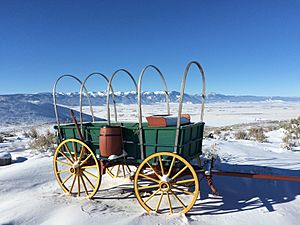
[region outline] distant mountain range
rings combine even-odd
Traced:
[[[291,97],[269,96],[242,96],[226,95],[214,93],[209,93],[206,97],[206,102],[210,103],[213,102],[250,102],[273,101],[282,101],[291,102],[300,101],[300,97]],[[53,103],[52,93],[39,93],[35,94],[22,94],[0,95],[0,102],[27,102],[35,104]],[[57,93],[57,103],[61,105],[72,106],[79,106],[79,93],[74,92],[72,93]],[[165,102],[165,93],[162,91],[157,91],[153,92],[142,92],[142,104],[153,104],[158,103]],[[136,92],[115,92],[115,99],[117,103],[130,104],[137,104],[137,96]],[[92,103],[95,105],[104,105],[106,102],[106,92],[91,92],[89,93]],[[192,103],[194,104],[201,103],[201,95],[197,94],[184,94],[184,103]],[[180,95],[180,93],[176,91],[171,91],[169,94],[171,102],[176,103]],[[87,99],[84,95],[83,100],[83,105],[87,105]]]
[[[53,102],[52,93],[39,93],[35,94],[20,94],[0,95],[0,117],[1,119],[0,124],[7,123],[20,123],[25,121],[30,122],[37,122],[41,121],[46,122],[55,122],[55,117],[53,107]],[[300,97],[284,97],[276,96],[272,97],[260,96],[242,96],[224,95],[215,93],[211,93],[206,96],[206,102],[210,103],[217,102],[268,102],[272,101],[293,102],[300,101]],[[63,106],[79,106],[79,93],[75,92],[73,93],[57,93],[57,103],[60,105],[59,108],[60,117],[62,121],[70,121],[70,112],[68,108]],[[142,104],[152,104],[165,102],[165,93],[162,91],[157,91],[153,92],[142,92]],[[137,94],[134,92],[115,92],[115,99],[117,103],[130,104],[137,104]],[[93,105],[104,105],[106,102],[106,92],[92,92],[89,93]],[[197,94],[184,94],[184,102],[187,103],[196,104],[201,103],[201,95]],[[171,103],[177,103],[180,93],[176,91],[171,91],[169,94]],[[84,95],[83,100],[83,105],[87,106],[87,99]],[[86,121],[90,120],[90,116],[84,114],[84,120]]]

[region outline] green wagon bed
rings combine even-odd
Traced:
[[[174,152],[175,150],[174,146],[176,133],[176,126],[166,127],[148,127],[148,123],[142,123],[142,130],[144,142],[144,149],[146,158],[153,153],[162,152]],[[204,123],[200,122],[198,123],[192,123],[184,126],[180,126],[179,139],[179,143],[176,152],[185,158],[189,161],[202,153],[202,143]],[[132,160],[138,162],[142,161],[139,138],[139,124],[131,122],[123,122],[121,123],[111,123],[112,126],[120,126],[122,129],[122,135],[125,152],[126,151],[128,160]],[[99,149],[99,138],[100,128],[106,126],[107,122],[99,122],[97,123],[83,123],[82,128],[82,132],[84,139],[95,152],[97,158],[102,158]],[[75,138],[79,139],[75,124],[66,124],[60,126],[60,132],[63,139]],[[59,129],[56,125],[54,129]]]

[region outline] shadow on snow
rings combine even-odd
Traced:
[[[202,180],[200,184],[200,201],[197,201],[195,205],[188,214],[191,215],[216,215],[251,210],[261,208],[266,208],[269,212],[276,211],[273,206],[276,205],[292,201],[298,196],[300,196],[300,182],[255,179],[235,177],[229,177],[214,175],[213,178],[213,182],[219,193],[219,196],[214,196],[210,195],[211,191],[205,179]],[[295,170],[283,169],[268,167],[248,165],[230,165],[226,164],[222,166],[228,171],[243,172],[262,173],[275,175],[300,176],[300,170]]]

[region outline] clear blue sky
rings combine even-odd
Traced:
[[[140,0],[72,1],[59,0],[55,1],[38,0],[34,1],[12,0],[0,0],[0,69],[1,85],[0,94],[15,93],[31,93],[51,91],[55,79],[61,74],[68,73],[78,75],[81,79],[91,72],[98,71],[110,76],[117,68],[128,68],[136,78],[146,64],[153,64],[159,67],[165,75],[170,90],[179,90],[184,68],[189,61],[196,60],[202,64],[207,76],[207,91],[227,94],[246,95],[267,95],[300,96],[300,0],[294,0],[226,0],[170,1],[154,0],[144,1]],[[187,92],[195,93],[200,91],[201,81],[197,71],[193,68],[187,82]],[[145,76],[143,90],[161,90],[162,86],[158,77],[150,72]],[[114,82],[115,90],[132,90],[132,85],[126,77],[118,76]],[[104,81],[94,77],[87,85],[92,92],[105,88]],[[78,91],[78,86],[73,81],[65,79],[60,86],[60,91]]]

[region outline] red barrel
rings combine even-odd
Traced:
[[[122,153],[122,131],[121,127],[105,126],[100,129],[100,142],[99,146],[100,150],[100,153],[102,157],[108,157],[111,155],[121,155]]]

